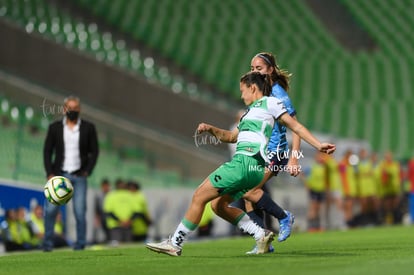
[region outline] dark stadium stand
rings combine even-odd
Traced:
[[[117,65],[134,73],[138,73],[143,75],[150,80],[171,88],[174,93],[185,93],[189,96],[199,98],[203,100],[212,102],[209,92],[200,92],[197,84],[184,82],[181,76],[177,75],[172,75],[167,67],[157,65],[152,57],[143,57],[137,48],[127,48],[125,41],[113,37],[112,33],[100,31],[99,27],[96,23],[87,24],[80,18],[73,17],[68,13],[45,0],[13,1],[4,1],[4,5],[0,2],[1,8],[0,15],[13,21],[24,27],[27,33],[37,32],[50,38],[59,43],[63,43],[70,47],[86,52],[95,56],[97,60]],[[113,3],[103,1],[93,7],[99,12],[103,9],[106,10]],[[118,2],[114,2],[116,7],[108,14],[110,21],[116,14]]]
[[[168,58],[217,88],[217,91],[239,100],[238,77],[248,70],[250,59],[256,52],[264,50],[274,52],[277,56],[281,67],[293,72],[291,95],[301,121],[312,129],[327,132],[343,137],[367,139],[378,152],[391,149],[402,158],[413,153],[408,141],[414,136],[414,127],[409,127],[410,107],[413,102],[413,86],[410,74],[414,69],[414,64],[412,2],[403,0],[387,1],[341,0],[342,5],[349,10],[355,20],[371,37],[376,44],[372,51],[350,51],[340,44],[304,1],[297,0],[287,1],[224,1],[214,0],[206,2],[182,0],[172,1],[99,1],[73,0],[84,10],[100,18],[117,30],[154,49],[160,56]],[[92,54],[99,60],[120,66],[167,86],[176,92],[183,91],[190,95],[204,96],[197,85],[187,83],[183,77],[170,75],[167,67],[157,67],[156,57],[143,59],[138,49],[129,49],[122,41],[115,40],[110,32],[101,33],[98,25],[86,23],[59,9],[59,1],[34,0],[24,1],[1,0],[0,16],[19,23],[28,33],[37,32],[52,38],[56,41]]]

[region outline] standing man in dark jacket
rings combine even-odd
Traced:
[[[76,221],[76,235],[77,239],[74,246],[74,250],[84,250],[86,243],[86,208],[87,186],[87,178],[92,172],[97,160],[99,150],[96,130],[94,124],[79,117],[80,109],[80,99],[71,95],[64,100],[64,111],[65,115],[63,119],[53,122],[49,127],[44,146],[44,164],[47,176],[47,179],[60,175],[66,177],[72,182],[74,189],[74,194],[72,199],[74,212]],[[43,243],[43,247],[44,251],[51,251],[53,247],[54,226],[59,207],[46,201],[45,210],[45,235]]]

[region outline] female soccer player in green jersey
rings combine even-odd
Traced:
[[[170,238],[160,243],[147,243],[146,247],[153,251],[179,257],[182,251],[182,246],[188,235],[196,229],[200,221],[205,206],[210,200],[212,208],[216,214],[231,223],[235,224],[243,231],[253,236],[257,245],[257,254],[262,254],[266,252],[274,237],[274,233],[264,229],[253,222],[245,212],[238,208],[229,207],[230,203],[242,197],[244,193],[258,185],[263,179],[268,158],[265,152],[275,121],[280,121],[297,134],[304,140],[321,152],[332,153],[337,149],[334,144],[322,143],[317,139],[301,124],[287,113],[286,109],[281,101],[273,97],[268,97],[271,90],[269,76],[263,75],[258,72],[249,72],[241,77],[240,82],[241,97],[248,109],[242,118],[237,128],[231,131],[218,128],[205,123],[198,124],[198,132],[209,132],[223,142],[237,143],[236,152],[232,160],[223,164],[208,176],[194,192],[191,203],[184,217]]]
[[[267,226],[270,229],[269,219],[271,215],[279,221],[279,227],[278,242],[284,241],[290,236],[294,220],[294,215],[281,207],[272,199],[266,184],[273,176],[277,176],[280,171],[284,171],[288,172],[293,176],[297,176],[300,171],[298,163],[298,159],[301,155],[300,146],[300,137],[292,131],[292,140],[291,149],[289,149],[288,143],[286,135],[287,129],[283,123],[276,122],[267,146],[267,155],[269,159],[269,164],[262,182],[255,188],[246,193],[243,198],[233,203],[232,206],[240,208],[246,211],[250,218],[259,225],[263,227]],[[288,95],[289,86],[289,82],[291,74],[287,71],[279,67],[273,54],[269,52],[260,52],[253,57],[250,64],[251,71],[253,71],[270,76],[272,88],[271,92],[269,96],[279,99],[285,107],[287,112],[292,118],[296,119],[296,111]],[[256,246],[250,251],[245,254],[256,254]],[[269,252],[273,252],[274,248],[270,245]],[[263,211],[269,215],[265,217]]]

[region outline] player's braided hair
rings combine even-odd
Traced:
[[[276,62],[276,58],[275,57],[272,53],[266,52],[262,52],[257,54],[256,53],[255,57],[259,57],[264,60],[266,64],[274,68],[273,72],[271,74],[271,79],[273,83],[277,83],[280,85],[287,91],[289,90],[289,80],[292,74],[290,73],[286,70],[280,69]]]
[[[241,77],[240,82],[246,84],[247,88],[254,84],[256,84],[259,90],[263,92],[264,96],[269,96],[271,93],[271,88],[272,90],[271,83],[271,76],[270,76],[266,74],[262,74],[258,72],[248,72]]]

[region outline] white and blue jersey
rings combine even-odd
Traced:
[[[267,150],[270,152],[284,152],[289,150],[288,144],[286,136],[286,127],[280,123],[275,123],[272,132],[271,136],[269,141]],[[271,96],[278,99],[282,102],[286,109],[289,115],[293,116],[296,115],[296,110],[295,110],[287,93],[278,83],[275,83],[272,88]]]

